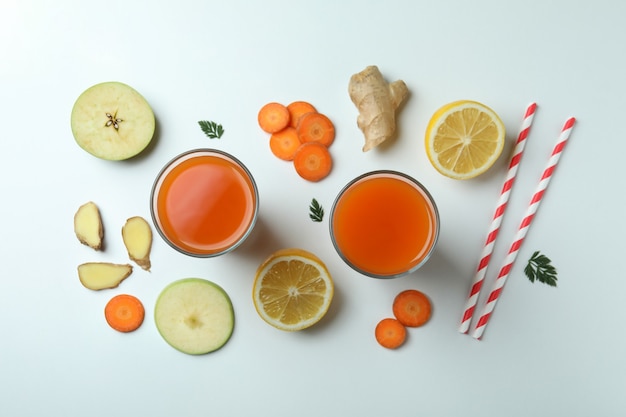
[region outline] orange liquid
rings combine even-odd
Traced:
[[[429,254],[436,241],[438,224],[435,206],[425,192],[412,182],[402,176],[386,173],[379,173],[358,181],[347,188],[337,202],[333,212],[332,231],[337,249],[349,264],[368,275],[391,276],[403,274],[420,264]]]
[[[156,199],[153,204],[156,213],[157,223],[166,239],[174,246],[183,251],[202,256],[216,254],[228,249],[237,243],[247,233],[255,218],[257,198],[253,181],[242,167],[226,157],[216,153],[205,152],[190,157],[177,164],[173,164],[161,180]]]

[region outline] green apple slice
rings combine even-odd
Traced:
[[[118,82],[104,82],[90,87],[79,96],[73,107],[71,115],[71,127],[73,135],[78,145],[89,153],[99,158],[107,160],[123,160],[128,159],[136,155],[146,148],[153,138],[155,129],[155,119],[153,111],[147,101],[138,92],[128,85]]]
[[[197,355],[205,354],[221,348],[231,337],[234,327],[234,312],[230,298],[220,286],[208,280],[197,278],[184,278],[168,285],[160,294],[155,305],[154,315],[156,327],[165,341],[176,349],[186,354]]]

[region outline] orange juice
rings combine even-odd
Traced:
[[[226,153],[215,150],[202,149],[185,153],[172,160],[159,174],[152,191],[152,215],[158,231],[168,244],[181,252],[194,256],[203,257],[215,256],[230,251],[245,239],[254,225],[258,208],[258,195],[256,186],[250,173],[239,161]]]
[[[366,275],[381,278],[389,278],[401,276],[414,271],[429,257],[435,245],[439,230],[439,220],[437,208],[429,193],[419,182],[404,174],[393,171],[375,171],[356,178],[341,191],[332,208],[330,224],[332,240],[340,256],[354,269]]]

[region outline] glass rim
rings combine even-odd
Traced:
[[[170,159],[159,171],[153,183],[150,195],[150,211],[153,223],[158,233],[161,237],[170,247],[183,254],[198,258],[210,258],[219,256],[232,251],[241,245],[252,232],[258,218],[259,204],[259,195],[258,188],[253,176],[249,170],[238,158],[227,152],[212,148],[196,148],[181,153]],[[252,216],[249,224],[245,232],[233,243],[222,250],[211,253],[198,253],[190,251],[180,247],[170,240],[161,227],[159,217],[155,206],[161,182],[170,171],[180,163],[193,157],[194,154],[203,155],[217,155],[228,160],[241,168],[252,184],[252,188],[254,199],[254,206]]]
[[[390,279],[399,278],[410,274],[418,270],[432,255],[438,241],[440,230],[440,217],[438,208],[431,194],[425,186],[413,177],[403,172],[386,169],[381,169],[363,173],[354,178],[341,188],[334,200],[331,209],[329,217],[329,228],[331,240],[336,252],[345,263],[352,269],[361,274],[372,278],[383,279]],[[376,175],[385,176],[400,177],[414,185],[424,196],[432,208],[434,229],[434,235],[428,251],[417,264],[405,271],[389,274],[379,274],[370,272],[362,269],[352,263],[342,252],[335,238],[334,229],[334,216],[337,205],[344,193],[354,185],[365,179]]]

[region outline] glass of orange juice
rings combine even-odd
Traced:
[[[404,173],[388,170],[379,170],[363,174],[349,182],[339,193],[333,204],[330,216],[330,231],[332,242],[341,258],[353,269],[367,276],[378,278],[396,278],[416,271],[432,254],[438,238],[440,226],[438,210],[432,196],[421,183]]]
[[[169,245],[180,252],[197,257],[213,257],[229,252],[241,244],[251,232],[256,221],[259,205],[257,186],[250,172],[239,160],[225,152],[213,149],[195,149],[179,155],[166,164],[155,180],[151,194],[151,214],[158,232]]]

